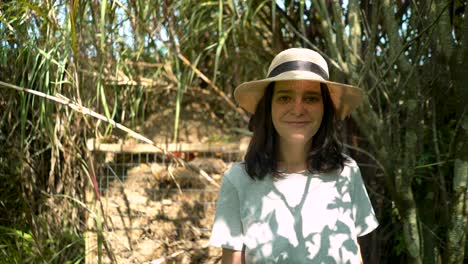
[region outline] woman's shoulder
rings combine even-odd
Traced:
[[[353,175],[359,173],[360,170],[358,165],[356,161],[350,156],[346,154],[342,154],[345,158],[344,164],[343,168],[341,172],[341,176],[348,176],[348,177]]]
[[[224,174],[224,178],[225,177],[233,184],[237,187],[240,187],[251,183],[253,180],[248,174],[245,167],[245,162],[235,162],[228,168]]]
[[[345,167],[357,168],[358,166],[357,162],[350,156],[348,154],[342,153],[342,155],[345,159],[344,164]]]

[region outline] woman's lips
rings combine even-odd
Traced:
[[[290,126],[297,127],[303,127],[309,124],[311,122],[307,121],[286,121],[285,123]]]

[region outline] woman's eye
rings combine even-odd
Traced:
[[[307,103],[314,103],[320,101],[320,98],[318,97],[312,96],[314,97],[306,97],[304,101]]]
[[[277,99],[278,103],[279,102],[285,103],[290,101],[290,97],[288,96],[279,96]]]

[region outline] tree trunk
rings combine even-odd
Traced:
[[[468,128],[468,121],[466,101],[468,98],[467,87],[468,77],[465,72],[468,66],[468,7],[465,6],[464,15],[465,18],[461,27],[462,35],[461,48],[457,50],[456,56],[452,58],[451,73],[452,71],[455,87],[455,99],[454,101],[457,105],[457,115],[462,118],[457,126],[459,130],[455,132],[459,134],[455,136],[453,145],[455,149],[454,154],[455,159],[454,166],[453,193],[451,203],[450,220],[447,232],[446,250],[444,256],[445,263],[463,263],[465,254],[467,254],[466,240],[468,229]]]
[[[468,172],[467,147],[468,133],[462,126],[462,137],[460,137],[463,142],[460,147],[461,153],[455,161],[454,166],[453,195],[452,202],[450,222],[447,234],[447,243],[445,255],[445,262],[451,264],[462,263],[464,259],[464,251],[465,245],[466,235],[465,231],[467,227],[468,208]],[[468,122],[468,117],[465,116],[464,123]]]
[[[400,169],[396,176],[396,187],[399,203],[397,203],[403,227],[403,234],[406,246],[408,253],[408,264],[422,264],[421,251],[421,241],[419,233],[419,226],[418,215],[416,205],[408,176],[412,176],[407,173],[401,173],[405,169]]]

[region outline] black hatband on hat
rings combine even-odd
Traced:
[[[296,70],[303,71],[309,71],[314,73],[322,77],[323,79],[328,80],[328,75],[326,71],[321,67],[319,65],[309,61],[303,61],[298,60],[294,61],[289,61],[281,64],[275,67],[270,73],[267,78],[270,78],[278,75],[284,72]]]

